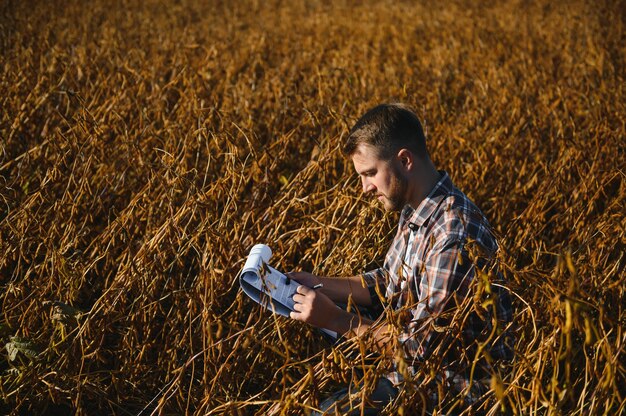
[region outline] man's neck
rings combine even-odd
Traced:
[[[409,188],[410,192],[408,200],[408,204],[415,210],[429,194],[436,185],[442,176],[429,159],[424,160],[426,161],[421,161],[412,172],[412,174],[409,180],[410,186]]]

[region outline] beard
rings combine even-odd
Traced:
[[[399,211],[407,204],[406,197],[408,185],[408,180],[402,174],[397,167],[393,166],[393,174],[387,194],[383,195],[383,204],[386,211]]]

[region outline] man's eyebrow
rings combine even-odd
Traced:
[[[366,169],[360,172],[356,172],[360,175],[365,175],[372,174],[376,172],[376,168],[368,168],[370,169]]]

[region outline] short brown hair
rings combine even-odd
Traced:
[[[405,104],[381,104],[367,111],[356,123],[352,128],[342,150],[345,156],[352,156],[360,144],[372,145],[377,150],[380,159],[389,159],[398,151],[403,148],[407,148],[420,158],[428,157],[422,125],[414,112]]]

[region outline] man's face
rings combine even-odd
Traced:
[[[359,175],[361,179],[364,193],[376,195],[383,203],[385,210],[390,211],[399,211],[406,205],[407,189],[407,180],[403,173],[400,162],[394,158],[390,160],[383,160],[378,158],[375,148],[371,146],[361,144],[352,156],[352,160],[356,171]]]

